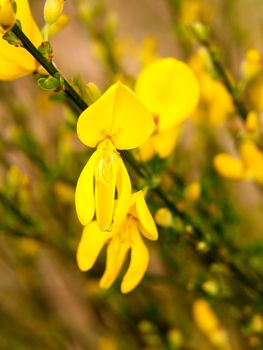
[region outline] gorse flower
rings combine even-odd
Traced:
[[[78,138],[87,146],[97,148],[82,171],[77,184],[75,198],[77,214],[80,221],[84,226],[88,225],[92,220],[95,214],[99,230],[110,231],[113,224],[119,226],[125,218],[128,208],[131,192],[131,186],[129,176],[119,153],[117,150],[131,149],[140,146],[152,133],[154,124],[150,113],[130,89],[119,82],[109,88],[98,100],[82,113],[78,121],[77,128]],[[117,199],[115,203],[115,193],[117,189]]]
[[[11,45],[3,39],[2,35],[0,35],[0,80],[11,80],[16,79],[29,74],[33,72],[37,68],[37,64],[35,60],[24,48]],[[35,22],[31,14],[30,8],[27,0],[16,0],[17,8],[16,17],[21,23],[23,31],[35,46],[38,47],[42,41],[42,37],[40,31]],[[6,0],[1,0],[0,5],[2,5]]]
[[[156,240],[158,236],[157,230],[153,219],[145,202],[143,193],[140,191],[131,196],[130,200],[128,213],[123,224],[120,228],[115,229],[111,232],[107,232],[100,230],[95,220],[85,227],[77,251],[77,260],[79,268],[83,271],[87,271],[92,268],[100,252],[107,241],[110,241],[107,248],[106,269],[100,281],[100,287],[107,289],[114,283],[122,267],[129,250],[131,250],[131,259],[128,269],[123,278],[121,285],[121,291],[126,294],[136,287],[144,275],[149,262],[149,255],[148,250],[143,241],[141,234],[151,240]]]
[[[262,185],[263,183],[263,154],[252,141],[247,140],[242,143],[240,147],[240,159],[235,158],[226,153],[222,153],[215,156],[214,161],[214,165],[217,171],[223,176],[230,179],[235,180],[253,180],[257,182]]]
[[[142,70],[137,79],[135,86],[135,92],[152,113],[154,118],[155,126],[155,131],[151,138],[140,148],[142,160],[148,160],[156,153],[161,157],[165,157],[169,155],[174,148],[180,132],[180,127],[183,121],[193,112],[197,105],[199,98],[199,88],[197,80],[194,74],[187,64],[173,58],[165,58],[157,60]]]

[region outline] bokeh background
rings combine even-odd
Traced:
[[[263,253],[262,188],[254,182],[235,182],[220,176],[213,167],[213,157],[223,150],[238,157],[238,141],[244,132],[228,93],[215,91],[215,97],[207,100],[205,90],[197,111],[187,121],[175,151],[167,160],[156,157],[146,164],[164,189],[171,194],[179,212],[188,214],[203,233],[200,237],[180,215],[173,217],[173,227],[158,226],[160,239],[150,245],[151,259],[149,270],[140,285],[128,295],[122,295],[119,290],[119,279],[110,290],[99,290],[98,281],[104,270],[104,258],[103,254],[92,271],[85,274],[79,271],[76,264],[75,253],[82,229],[76,218],[74,203],[74,186],[89,154],[76,138],[74,113],[51,94],[40,90],[34,77],[26,77],[10,83],[0,82],[0,350],[94,350],[178,349],[191,350],[263,350]],[[121,79],[132,86],[143,65],[157,57],[176,57],[196,67],[202,47],[189,28],[194,21],[202,21],[210,30],[209,37],[225,69],[242,92],[240,97],[247,109],[262,113],[261,98],[263,86],[262,71],[260,67],[254,87],[244,74],[244,64],[248,63],[247,50],[256,49],[260,55],[263,50],[263,4],[261,0],[125,0],[66,0],[64,12],[69,15],[69,23],[65,29],[51,39],[56,64],[66,77],[76,81],[81,78],[85,83],[95,82],[103,92],[114,80]],[[32,11],[40,27],[44,26],[43,13],[44,1],[31,0]],[[147,201],[153,215],[165,204],[149,190]],[[155,186],[139,178],[129,169],[136,189]],[[211,78],[220,83],[220,76],[210,69]]]

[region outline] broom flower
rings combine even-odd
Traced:
[[[122,293],[128,293],[136,287],[143,277],[148,266],[149,260],[149,253],[147,248],[142,239],[142,235],[150,240],[156,240],[159,236],[153,219],[144,199],[142,190],[133,194],[130,199],[128,214],[125,219],[121,227],[110,232],[101,231],[98,226],[97,222],[93,221],[85,227],[77,251],[77,262],[80,270],[87,271],[92,268],[99,254],[106,243],[110,242],[107,248],[106,269],[100,281],[100,287],[106,289],[110,288],[118,276],[129,251],[131,251],[130,263],[128,269],[123,278],[121,285],[121,289]]]
[[[95,215],[99,229],[103,231],[111,231],[113,224],[120,225],[125,218],[128,208],[131,191],[130,179],[128,173],[118,150],[128,150],[139,146],[146,141],[153,131],[153,122],[151,114],[142,103],[128,87],[119,82],[113,85],[93,104],[80,115],[77,126],[77,134],[82,143],[89,147],[96,147],[96,151],[92,155],[81,173],[77,184],[75,196],[76,209],[78,217],[82,225],[86,226],[91,222]],[[115,204],[115,193],[117,189],[117,199]]]
[[[2,34],[0,34],[0,80],[11,80],[19,78],[27,75],[31,73],[37,69],[37,62],[24,48],[11,45],[4,39]],[[31,12],[28,1],[26,0],[16,0],[16,7],[17,7],[15,15],[16,19],[20,21],[23,31],[33,44],[37,47],[41,44],[42,40],[42,35],[33,18]],[[6,0],[1,0],[0,5],[2,10],[1,13],[1,17],[12,17],[10,14],[11,9]]]

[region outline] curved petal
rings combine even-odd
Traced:
[[[106,269],[100,281],[100,287],[104,289],[110,288],[111,286],[114,282],[118,275],[126,257],[129,249],[130,249],[130,245],[128,241],[127,240],[123,241],[121,241],[120,237],[121,236],[118,235],[114,236],[107,249]]]
[[[87,271],[92,268],[99,254],[105,243],[111,236],[111,234],[100,230],[96,222],[97,221],[93,221],[84,228],[81,239],[78,246],[77,251],[77,262],[78,266],[81,271]]]
[[[135,91],[138,96],[145,104],[153,114],[159,116],[158,130],[163,130],[174,125],[178,125],[192,113],[196,107],[199,99],[199,86],[196,77],[188,65],[180,61],[173,58],[165,58],[156,61],[144,69],[138,77],[135,86]]]
[[[244,163],[245,169],[246,169],[246,173],[248,177],[254,177],[257,181],[262,182],[263,182],[263,155],[262,153],[252,141],[247,141],[243,142],[240,148],[241,157]]]
[[[80,115],[77,126],[77,131],[79,139],[86,145],[90,147],[94,147],[105,138],[109,138],[117,149],[131,149],[140,146],[152,133],[154,125],[152,116],[143,104],[129,88],[119,82],[113,85],[93,104]]]
[[[240,160],[236,159],[229,155],[224,153],[223,153],[216,155],[214,159],[214,166],[218,173],[223,176],[229,178],[233,180],[240,180],[244,179],[244,168],[242,163]]]
[[[135,206],[136,204],[136,210],[138,218],[144,230],[142,230],[143,235],[147,238],[151,240],[157,240],[158,238],[158,232],[153,218],[149,210],[145,201],[144,196],[142,191],[140,191],[136,193],[137,196]]]
[[[114,206],[115,194],[116,182],[116,178],[119,166],[118,157],[115,153],[111,153],[98,158],[99,163],[96,170],[95,183],[95,192],[96,214],[96,218],[100,229],[104,231],[107,230],[107,231],[111,230],[113,221]]]
[[[3,39],[1,34],[0,39],[0,80],[10,80],[18,78],[28,74],[36,69],[37,65],[36,60],[23,48],[19,48],[11,45]],[[16,16],[21,22],[23,31],[37,48],[42,42],[42,37],[40,31],[35,22],[31,14],[30,8],[27,0],[17,0],[17,12]]]
[[[181,130],[181,126],[175,126],[177,127],[172,127],[159,132],[155,135],[153,137],[153,142],[155,151],[159,156],[161,158],[165,158],[169,156],[173,151],[176,145]]]
[[[155,151],[153,141],[153,137],[155,136],[150,136],[150,137],[143,145],[139,147],[139,159],[144,162],[146,162],[153,158],[154,154],[155,156]]]
[[[120,163],[119,170],[117,177],[117,191],[118,197],[114,215],[114,224],[116,228],[120,227],[125,219],[126,216],[128,211],[131,197],[131,184],[129,175],[125,166],[121,158],[119,160]]]
[[[94,187],[93,180],[94,182],[94,168],[96,164],[97,158],[97,152],[95,151],[90,158],[81,173],[78,180],[75,193],[75,203],[77,215],[79,220],[84,227],[93,219],[95,211]]]
[[[136,227],[136,223],[134,221],[134,227],[132,231],[132,235],[131,240],[132,238],[131,258],[129,267],[123,278],[121,285],[121,293],[127,293],[136,287],[143,277],[145,273],[148,266],[149,260],[149,254],[148,250],[143,241]]]

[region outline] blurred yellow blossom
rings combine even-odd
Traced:
[[[80,270],[87,271],[92,268],[101,250],[106,242],[110,240],[107,251],[106,269],[100,281],[100,287],[106,289],[110,287],[117,277],[128,253],[131,249],[131,259],[129,267],[123,278],[121,285],[121,289],[122,293],[127,293],[136,287],[141,280],[147,268],[149,260],[149,254],[140,234],[151,240],[157,240],[158,234],[155,224],[144,199],[143,193],[140,191],[133,194],[130,201],[129,210],[125,220],[121,227],[113,230],[110,232],[101,231],[95,220],[85,227],[77,251],[77,260]]]
[[[50,37],[56,35],[58,33],[66,27],[69,21],[69,16],[66,14],[61,14],[61,15],[57,20],[57,21],[48,27],[48,36]]]
[[[257,112],[263,112],[263,71],[258,72],[260,73],[254,75],[247,83],[244,90],[244,93],[249,110],[253,110]]]
[[[77,126],[77,130],[78,136],[82,143],[89,147],[97,147],[97,149],[92,155],[83,170],[78,180],[75,196],[77,214],[81,223],[85,226],[91,222],[95,213],[98,226],[102,231],[107,230],[111,230],[113,222],[119,225],[125,218],[128,208],[131,191],[130,179],[125,166],[117,150],[130,149],[140,146],[151,135],[153,128],[153,122],[151,114],[129,88],[119,82],[113,85],[93,104],[80,115]],[[117,188],[117,199],[116,206],[114,205],[115,193]]]
[[[166,58],[157,60],[142,70],[136,81],[135,88],[135,92],[139,98],[143,101],[148,108],[152,112],[155,124],[155,132],[152,136],[140,149],[141,156],[142,160],[149,160],[156,153],[163,158],[168,156],[173,150],[180,132],[180,126],[193,111],[197,105],[199,97],[199,89],[197,81],[191,69],[184,63],[173,58]]]
[[[219,321],[216,315],[208,303],[208,302],[202,299],[196,299],[193,304],[193,314],[195,322],[198,327],[207,337],[213,345],[220,349],[230,350],[231,348],[227,334],[221,326]]]
[[[250,79],[258,73],[262,68],[262,59],[260,53],[255,49],[248,49],[246,53],[244,59],[241,64],[241,71],[243,79],[248,80]]]
[[[260,125],[259,118],[258,114],[254,111],[250,111],[248,115],[247,116],[245,124],[246,128],[248,132],[254,134],[259,132]]]
[[[11,45],[3,39],[2,35],[0,35],[0,80],[12,80],[29,74],[33,72],[37,68],[37,64],[35,60],[24,48]],[[40,31],[35,22],[31,14],[30,8],[27,0],[16,0],[17,8],[16,17],[21,23],[23,31],[37,48],[42,42],[42,37]]]
[[[155,219],[158,225],[165,227],[169,227],[172,226],[173,222],[173,218],[172,214],[169,209],[165,208],[159,208],[156,213],[155,215]]]
[[[64,0],[46,0],[44,7],[44,18],[46,23],[50,25],[54,24],[59,18],[63,10],[64,4]]]
[[[14,25],[16,18],[13,6],[10,0],[1,0],[0,3],[0,26],[3,32],[4,32],[9,29]]]
[[[210,2],[206,3],[202,0],[185,0],[180,2],[180,18],[181,22],[185,25],[189,25],[195,21],[204,21],[208,22],[212,20],[213,16],[213,14],[212,7],[207,4]]]
[[[194,181],[190,183],[189,183],[185,189],[185,197],[187,201],[192,203],[197,201],[200,197],[201,193],[201,186],[199,181]]]
[[[253,142],[249,140],[242,142],[240,149],[240,159],[235,158],[228,154],[224,153],[219,154],[215,156],[214,161],[214,165],[219,174],[230,179],[235,180],[253,180],[259,183],[259,184],[263,184],[263,154]]]
[[[190,65],[194,71],[198,79],[200,87],[200,96],[201,102],[199,106],[198,113],[194,113],[193,118],[196,122],[200,122],[200,121],[205,123],[209,122],[216,125],[223,122],[229,114],[233,113],[234,109],[232,101],[232,98],[221,81],[214,79],[212,75],[213,68],[208,54],[205,49],[201,48],[190,60]]]
[[[183,344],[183,335],[181,331],[175,328],[171,328],[173,329],[170,329],[167,335],[169,345],[171,349],[172,350],[180,349]]]

